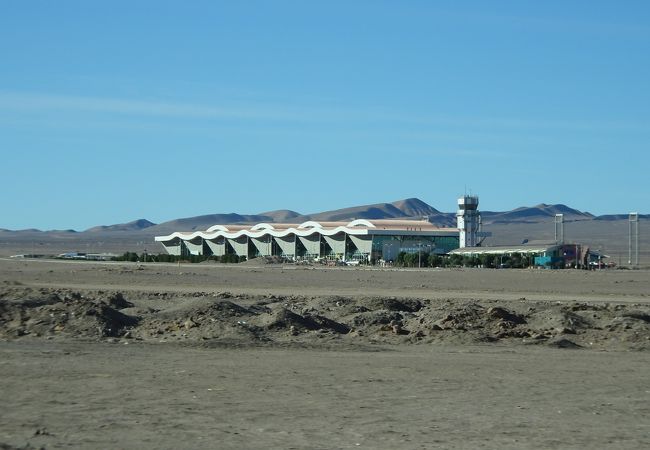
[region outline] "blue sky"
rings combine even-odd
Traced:
[[[650,2],[548,1],[543,2],[499,1],[256,1],[236,2],[28,1],[2,3],[0,18],[0,145],[3,185],[0,228],[79,229],[146,218],[155,222],[203,214],[227,212],[253,213],[286,208],[305,213],[416,196],[443,211],[455,210],[455,198],[465,190],[480,194],[482,210],[504,210],[541,203],[561,203],[597,214],[630,212],[649,213],[650,67]]]

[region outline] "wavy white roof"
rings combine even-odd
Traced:
[[[154,239],[159,242],[165,242],[178,238],[189,241],[199,238],[210,240],[222,237],[232,239],[236,239],[243,236],[258,238],[268,235],[276,237],[284,237],[290,235],[295,235],[303,237],[317,233],[327,236],[331,236],[343,232],[349,235],[366,235],[376,231],[384,230],[405,231],[440,231],[453,232],[458,230],[446,228],[439,228],[426,221],[396,220],[372,220],[358,219],[348,222],[324,222],[308,221],[301,224],[275,224],[262,223],[254,225],[248,228],[244,228],[240,225],[225,226],[221,225],[213,225],[205,231],[187,232],[175,232],[166,236],[158,236]]]

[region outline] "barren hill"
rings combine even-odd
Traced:
[[[135,231],[140,230],[156,225],[156,224],[145,219],[139,219],[123,224],[118,224],[106,226],[97,226],[86,230],[86,232],[99,232],[122,231]]]
[[[390,203],[381,203],[379,204],[367,205],[340,209],[318,213],[309,214],[310,220],[323,221],[341,221],[353,219],[382,219],[399,218],[408,217],[405,213]]]
[[[300,217],[305,217],[299,213],[295,211],[289,210],[283,209],[285,210],[277,210],[260,213],[259,215],[271,218],[273,222],[282,223],[288,223],[299,220]]]
[[[146,230],[156,233],[164,233],[176,231],[189,231],[204,230],[215,224],[256,223],[263,222],[273,222],[272,217],[261,215],[242,215],[235,213],[217,214],[204,215],[167,221],[151,227]]]
[[[520,207],[510,211],[503,212],[481,211],[481,215],[483,219],[483,223],[537,222],[544,222],[553,220],[556,214],[563,214],[565,220],[590,220],[595,217],[589,213],[580,211],[561,204],[552,205],[542,204],[531,207]]]
[[[421,217],[438,214],[441,212],[429,205],[423,201],[417,198],[408,198],[410,199],[401,200],[393,202],[392,205],[399,209],[401,211],[407,216],[416,217]]]

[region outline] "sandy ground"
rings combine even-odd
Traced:
[[[283,266],[169,265],[0,260],[0,448],[625,448],[650,447],[650,297],[650,272],[644,271],[440,270],[384,271]]]

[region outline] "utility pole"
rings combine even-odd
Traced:
[[[563,244],[564,242],[564,221],[563,214],[556,214],[555,217],[555,240],[557,244]]]
[[[638,266],[638,213],[632,211],[629,215],[629,251],[628,264]]]

